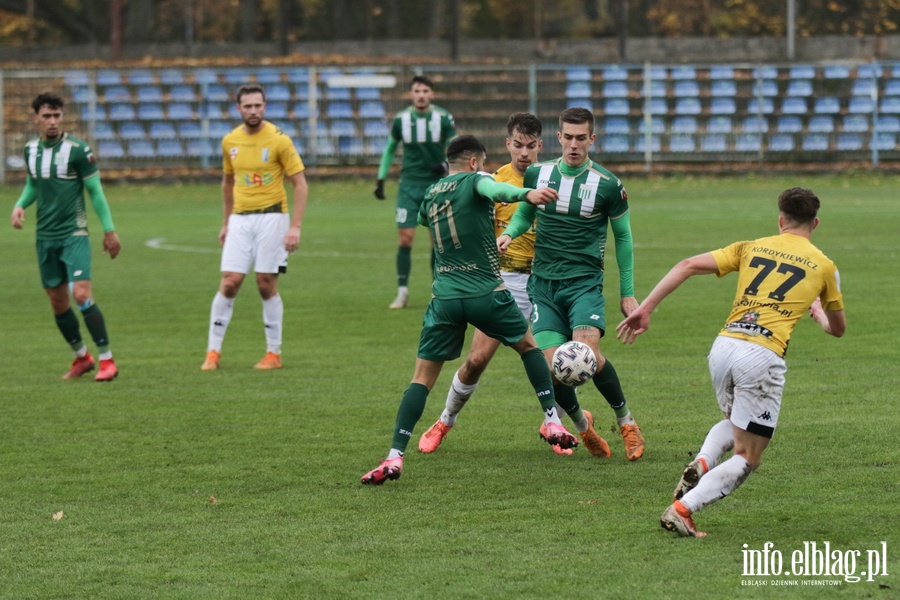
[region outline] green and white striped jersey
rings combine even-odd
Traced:
[[[430,110],[424,113],[419,113],[411,106],[398,113],[393,120],[391,131],[392,138],[403,145],[403,154],[401,172],[401,180],[409,180],[422,183],[435,181],[441,176],[433,170],[435,166],[446,161],[445,150],[450,140],[456,135],[455,124],[452,116],[447,110],[432,104]]]

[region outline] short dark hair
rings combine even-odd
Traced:
[[[564,123],[575,124],[581,124],[588,123],[592,134],[594,130],[594,115],[590,109],[579,107],[572,107],[562,111],[559,116],[559,125],[561,130]]]
[[[780,213],[789,221],[795,225],[811,225],[817,217],[817,213],[820,207],[820,201],[816,194],[809,189],[796,187],[785,190],[781,193],[778,199],[778,205]]]
[[[265,101],[265,94],[264,90],[261,85],[255,84],[246,84],[241,86],[238,90],[236,94],[236,101],[239,105],[243,96],[249,94],[258,93],[262,95],[264,103]]]
[[[452,162],[461,158],[467,160],[474,155],[486,155],[486,148],[475,136],[469,135],[463,135],[455,138],[451,141],[447,148],[447,155],[448,161]]]
[[[518,112],[510,115],[507,124],[507,129],[509,137],[513,136],[516,129],[520,133],[527,136],[533,136],[540,139],[542,132],[542,123],[535,115],[525,112]]]
[[[434,91],[434,86],[432,80],[428,77],[424,75],[416,75],[411,79],[410,87],[416,84],[422,84],[427,86]]]
[[[60,96],[49,92],[39,94],[32,102],[31,105],[36,115],[44,105],[54,109],[63,109],[64,105],[64,102]]]

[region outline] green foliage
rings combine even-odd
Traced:
[[[735,494],[698,514],[697,524],[711,535],[703,540],[678,539],[657,525],[683,466],[717,416],[704,359],[734,291],[735,279],[696,278],[661,305],[650,331],[629,348],[604,340],[648,443],[644,459],[627,463],[610,411],[592,388],[581,392],[615,455],[601,462],[580,448],[570,457],[555,456],[538,438],[539,410],[515,353],[501,348],[446,443],[432,456],[409,451],[403,478],[379,488],[362,487],[358,478],[385,457],[398,403],[411,375],[422,314],[429,298],[427,235],[418,231],[410,309],[387,311],[395,290],[393,203],[372,200],[371,181],[324,182],[313,179],[301,245],[280,285],[286,308],[284,370],[258,373],[251,368],[265,351],[258,297],[250,279],[238,299],[219,372],[201,372],[210,303],[218,283],[220,196],[218,185],[106,186],[124,250],[114,262],[101,255],[95,234],[94,296],[104,312],[121,375],[113,384],[59,380],[72,358],[54,325],[37,273],[33,247],[34,208],[29,210],[26,231],[0,230],[4,356],[0,392],[0,596],[12,598],[551,598],[753,598],[779,592],[742,586],[742,544],[758,549],[768,540],[787,553],[812,540],[845,550],[870,550],[887,541],[890,577],[838,587],[842,598],[896,597],[898,477],[895,299],[900,293],[896,236],[898,177],[872,176],[626,179],[636,240],[636,287],[640,298],[681,257],[776,231],[776,194],[796,184],[812,187],[824,201],[814,241],[841,267],[849,326],[845,339],[831,339],[805,318],[792,340],[782,421],[761,469]],[[457,361],[447,364],[416,432],[416,439],[438,416]],[[819,598],[835,590],[816,586],[780,590],[786,598]],[[0,205],[7,214],[20,190],[0,187]],[[608,297],[618,295],[614,262],[610,260]],[[609,302],[607,322],[618,324],[617,301]]]

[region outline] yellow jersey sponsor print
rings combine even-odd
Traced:
[[[834,263],[805,237],[789,234],[783,234],[752,241],[737,242],[711,253],[717,264],[719,277],[733,271],[739,271],[737,291],[729,317],[719,335],[748,340],[770,349],[784,357],[794,327],[818,296],[826,310],[844,309],[838,271]]]
[[[505,271],[530,273],[534,255],[534,248],[536,232],[533,224],[530,230],[513,240],[505,253],[500,255],[500,268]],[[520,203],[495,203],[495,234],[498,238],[508,225]],[[510,163],[497,170],[494,174],[494,179],[499,182],[503,182],[519,187],[523,187],[523,175],[518,173]]]
[[[272,123],[266,122],[260,131],[252,135],[245,133],[241,125],[222,138],[223,172],[227,175],[234,175],[234,213],[262,210],[281,203],[281,212],[288,212],[287,195],[284,186],[284,176],[292,176],[304,170],[304,165],[295,148],[291,139]]]

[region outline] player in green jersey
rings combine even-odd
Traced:
[[[532,326],[535,337],[549,362],[558,346],[570,339],[588,344],[596,355],[599,365],[592,381],[615,412],[628,460],[637,460],[643,455],[644,445],[642,434],[629,409],[616,372],[609,360],[600,353],[599,342],[605,331],[604,258],[608,225],[612,228],[620,277],[620,309],[626,317],[638,306],[633,291],[633,248],[626,192],[620,180],[608,170],[590,159],[588,152],[595,139],[593,114],[588,109],[568,108],[560,114],[558,138],[563,150],[562,158],[533,165],[526,170],[524,186],[539,188],[548,187],[558,191],[559,200],[538,209],[532,206],[520,206],[498,243],[503,252],[512,239],[530,229],[537,218],[534,262],[528,288],[533,305]],[[570,414],[588,449],[596,456],[607,457],[611,455],[608,444],[598,435],[592,434],[592,417],[579,410]],[[560,384],[555,387],[558,402],[565,407],[573,402],[576,390]]]
[[[378,485],[389,479],[400,478],[403,468],[403,455],[416,424],[422,416],[428,395],[438,377],[445,361],[460,357],[468,324],[518,351],[544,413],[544,425],[548,430],[547,442],[569,448],[577,444],[577,439],[562,426],[557,413],[551,374],[522,314],[500,275],[493,220],[493,203],[498,202],[525,202],[544,205],[556,198],[555,190],[522,188],[494,181],[491,175],[482,171],[486,153],[483,145],[475,137],[466,135],[455,139],[448,147],[449,176],[429,187],[418,215],[419,222],[429,227],[435,252],[435,276],[432,288],[433,296],[425,313],[413,379],[403,395],[397,415],[392,444],[386,460],[362,477],[362,483]]]
[[[36,97],[31,105],[34,111],[34,121],[41,137],[26,143],[24,154],[27,171],[25,186],[12,211],[11,220],[13,228],[22,229],[25,218],[25,209],[37,202],[36,246],[41,279],[50,301],[58,328],[75,353],[75,360],[63,379],[77,378],[95,368],[95,363],[82,338],[78,319],[71,307],[70,292],[98,349],[100,365],[95,380],[110,381],[119,374],[112,356],[103,314],[93,300],[91,284],[91,260],[84,193],[86,189],[104,230],[103,247],[113,260],[120,252],[120,242],[116,233],[93,154],[87,143],[61,130],[64,101],[56,94],[44,93]]]
[[[393,120],[388,142],[381,159],[374,195],[380,200],[385,199],[384,185],[398,145],[403,143],[403,154],[397,203],[396,216],[399,238],[399,244],[396,262],[398,291],[395,300],[388,306],[393,309],[405,308],[408,304],[408,284],[411,267],[411,251],[413,245],[418,211],[427,188],[446,174],[445,149],[456,133],[453,117],[448,111],[432,103],[434,97],[433,82],[426,76],[414,76],[410,88],[411,106],[398,113]]]

